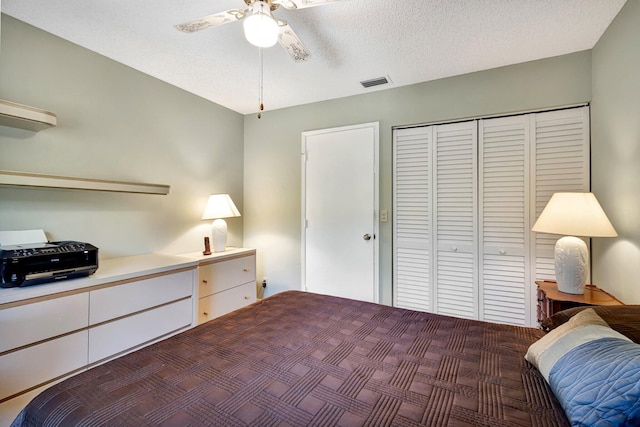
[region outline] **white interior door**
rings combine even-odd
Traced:
[[[360,125],[306,132],[302,136],[302,287],[308,291],[374,302],[378,301],[378,143],[379,127],[377,122]]]

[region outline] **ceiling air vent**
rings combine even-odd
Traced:
[[[384,77],[380,77],[367,80],[363,81],[360,82],[363,87],[366,88],[382,85],[390,83],[390,79],[388,77],[382,76]]]

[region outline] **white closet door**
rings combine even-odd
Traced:
[[[398,307],[426,311],[432,311],[432,292],[431,288],[432,266],[431,234],[432,226],[432,139],[433,127],[420,127],[394,130],[394,189],[394,305]]]
[[[589,106],[571,109],[535,114],[534,144],[532,144],[532,155],[535,166],[535,178],[534,183],[535,204],[532,208],[532,226],[551,197],[556,192],[588,192],[590,188],[589,141]],[[540,233],[534,233],[533,250],[535,254],[535,280],[555,280],[554,261],[553,251],[555,243],[559,236]]]
[[[478,318],[478,292],[477,279],[478,273],[477,246],[477,121],[434,126],[434,141],[435,171],[434,175],[435,203],[435,214],[434,223],[436,243],[435,266],[435,308],[437,313],[468,318]]]
[[[570,109],[518,116],[394,130],[394,302],[396,306],[470,318],[520,325],[536,325],[534,280],[555,279],[553,249],[558,236],[530,232],[531,228],[553,193],[563,191],[589,192],[589,108],[582,107]]]
[[[511,117],[481,120],[479,124],[479,167],[480,181],[479,186],[480,290],[480,320],[520,325],[526,325],[529,317],[529,293],[531,278],[528,260],[529,256],[529,164],[530,116]]]

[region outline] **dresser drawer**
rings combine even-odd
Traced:
[[[250,255],[200,266],[199,271],[199,297],[203,297],[232,288],[251,281],[254,288],[256,276],[255,267],[256,264],[255,255]],[[255,294],[255,288],[253,293]]]
[[[22,346],[84,328],[88,325],[89,308],[88,310],[89,300],[88,293],[83,293],[43,301],[0,310],[0,353]]]
[[[90,316],[89,320],[91,325],[154,307],[192,295],[194,269],[177,273],[163,275],[120,285],[97,290],[90,292]]]
[[[256,301],[256,291],[255,284],[253,281],[228,290],[204,297],[199,300],[198,324],[211,320],[252,303]]]
[[[87,362],[87,331],[85,330],[48,341],[10,353],[0,357],[0,400],[31,387],[47,382],[54,378],[84,367]]]
[[[170,304],[100,325],[89,330],[89,363],[93,363],[148,342],[162,336],[191,325],[192,319],[192,303],[189,298]]]

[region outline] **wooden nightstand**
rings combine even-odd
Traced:
[[[587,284],[583,295],[570,294],[558,291],[556,282],[546,281],[536,281],[537,289],[537,319],[539,323],[558,312],[566,309],[580,306],[599,305],[624,305],[624,304],[606,292],[593,285]]]

